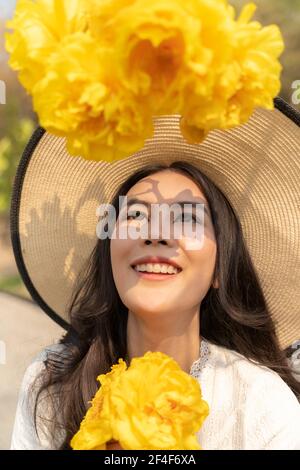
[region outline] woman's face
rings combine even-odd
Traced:
[[[121,208],[115,228],[114,235],[111,240],[111,257],[113,277],[122,302],[134,314],[145,317],[149,315],[165,315],[175,311],[179,312],[200,307],[201,302],[212,284],[216,258],[216,242],[208,204],[203,193],[195,183],[187,176],[170,170],[165,170],[146,177],[134,185],[127,193],[127,207]],[[171,205],[180,201],[205,204],[206,210],[202,224],[203,236],[196,243],[190,243],[196,240],[190,233],[184,234],[179,238],[175,234],[175,226],[184,227],[185,222],[191,222],[192,214],[196,214],[195,209],[185,209],[177,216],[171,212],[168,218],[170,225],[170,238],[162,238],[162,218],[151,218],[152,205],[148,207],[144,204],[136,202],[132,205],[128,203],[134,198],[152,204],[166,204]],[[116,229],[140,226],[148,220],[147,236],[120,238]],[[154,263],[146,257],[165,257],[164,263]],[[175,262],[178,268],[177,273],[170,266],[169,262]],[[145,270],[160,272],[159,274],[145,272]],[[155,228],[159,232],[151,232]]]

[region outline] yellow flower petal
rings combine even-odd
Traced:
[[[101,386],[94,397],[78,431],[71,441],[71,447],[78,450],[87,449],[105,448],[105,443],[112,439],[120,442],[123,449],[201,449],[196,436],[209,411],[207,403],[202,399],[200,387],[198,381],[181,370],[178,364],[170,357],[162,353],[148,351],[143,357],[133,358],[128,369],[125,362],[121,359],[112,367],[110,373],[102,374],[98,377]]]

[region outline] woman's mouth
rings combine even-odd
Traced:
[[[131,267],[136,273],[139,277],[152,280],[165,280],[169,279],[174,278],[183,270],[167,263],[148,263],[146,264],[139,264]]]

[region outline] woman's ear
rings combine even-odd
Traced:
[[[219,283],[218,279],[215,279],[212,284],[212,287],[216,289],[219,288]]]

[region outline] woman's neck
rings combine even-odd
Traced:
[[[129,310],[128,314],[127,331],[127,360],[130,362],[132,358],[142,356],[148,351],[159,351],[168,355],[174,359],[185,372],[189,373],[192,365],[200,356],[200,341],[199,307],[193,312],[182,312],[178,315],[171,314],[158,316],[156,315],[137,315]]]

